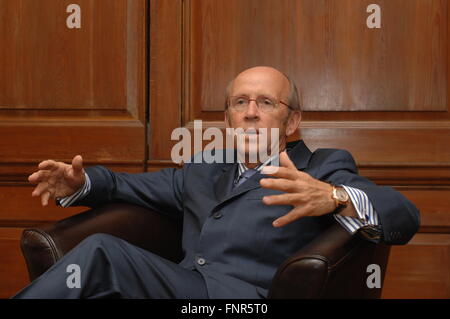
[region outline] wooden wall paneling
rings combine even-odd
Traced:
[[[382,298],[450,298],[450,234],[425,234],[419,233],[405,246],[396,246],[392,247],[383,288]]]
[[[418,164],[408,164],[400,165],[398,164],[390,165],[386,163],[369,163],[358,162],[359,173],[364,176],[381,184],[386,185],[393,185],[426,186],[430,188],[436,186],[438,187],[448,185],[450,180],[450,167],[445,163],[441,165],[428,163],[422,165]]]
[[[100,117],[95,120],[89,118],[78,121],[71,118],[45,119],[45,118],[20,121],[4,118],[0,126],[0,131],[6,138],[0,140],[0,164],[24,163],[25,161],[31,164],[49,158],[57,160],[70,161],[74,155],[81,154],[85,160],[92,162],[99,161],[113,161],[118,160],[142,167],[144,152],[144,125],[132,118],[121,117],[111,121]]]
[[[23,228],[14,227],[8,228],[0,227],[0,250],[3,254],[0,258],[0,298],[9,298],[18,292],[22,288],[26,286],[29,282],[28,274],[25,261],[20,250],[20,239]]]
[[[144,170],[146,142],[145,137],[147,90],[147,14],[148,0],[118,0],[114,1],[80,0],[76,2],[81,8],[81,29],[67,29],[66,24],[66,7],[73,1],[33,0],[1,0],[0,5],[0,41],[2,45],[0,52],[0,197],[2,204],[0,211],[0,250],[4,252],[0,258],[0,297],[9,297],[25,285],[28,277],[19,244],[22,229],[54,222],[86,209],[85,207],[63,209],[51,203],[46,209],[40,206],[39,199],[30,197],[33,186],[27,182],[27,176],[35,170],[39,162],[49,158],[69,162],[75,154],[83,154],[86,166],[101,164],[118,171],[140,172]]]
[[[185,37],[184,68],[190,68],[185,77],[184,124],[192,129],[194,119],[203,119],[203,126],[223,128],[223,98],[225,85],[236,73],[246,67],[261,64],[274,65],[292,76],[299,85],[303,95],[304,109],[301,135],[312,149],[320,147],[332,147],[349,149],[359,161],[369,165],[373,163],[400,164],[411,163],[423,165],[449,165],[450,157],[447,149],[449,134],[449,114],[447,110],[447,53],[448,3],[444,1],[379,1],[383,11],[383,27],[379,30],[370,30],[365,25],[367,1],[263,1],[185,1]],[[419,140],[423,143],[410,143]]]
[[[182,108],[181,109],[182,85],[182,30],[183,26],[182,22],[183,12],[182,1],[179,0],[175,1],[153,0],[150,3],[150,81],[149,85],[150,95],[149,128],[149,165],[152,166],[152,160],[160,160],[169,164],[171,146],[176,143],[171,141],[171,134],[173,129],[181,126]]]
[[[55,205],[54,201],[50,201],[49,205],[46,208],[41,206],[40,198],[31,197],[31,193],[34,187],[25,183],[2,183],[0,186],[0,199],[3,204],[0,210],[0,222],[2,226],[23,226],[50,223],[70,216],[87,209],[86,207],[61,208]]]
[[[318,122],[304,121],[300,122],[300,137],[305,140],[306,145],[312,150],[319,148],[339,148],[349,150],[358,162],[366,168],[373,167],[374,170],[384,166],[391,167],[396,166],[404,169],[408,167],[416,167],[431,168],[430,172],[442,166],[442,173],[448,177],[445,168],[450,166],[450,151],[447,146],[450,142],[450,122],[440,122],[424,121],[420,122],[406,121],[388,121],[384,122],[380,120],[367,122],[363,121],[337,121],[331,120]],[[225,121],[208,121],[201,119],[204,130],[215,126],[225,132]],[[193,132],[194,126],[193,122],[189,122],[184,126]]]
[[[67,160],[77,153],[81,153],[89,160],[120,160],[143,166],[145,144],[144,139],[146,82],[146,1],[121,0],[108,2],[80,0],[78,4],[82,7],[82,29],[68,29],[65,21],[68,15],[65,11],[68,1],[46,1],[38,2],[27,0],[16,1],[6,0],[2,2],[2,12],[0,40],[6,50],[0,50],[0,68],[3,72],[0,78],[0,135],[5,138],[0,139],[0,163],[29,162],[50,157]]]
[[[4,48],[9,48],[0,52],[0,64],[5,72],[2,76],[10,81],[0,81],[0,107],[4,109],[19,108],[28,110],[45,108],[56,109],[78,109],[82,108],[113,109],[122,109],[126,102],[123,88],[126,80],[126,62],[127,54],[124,49],[127,33],[122,31],[127,22],[127,1],[121,0],[109,2],[82,0],[76,3],[81,7],[82,29],[70,29],[66,27],[66,8],[70,1],[3,0],[2,5],[2,22],[0,26]],[[109,50],[115,54],[106,54],[105,49]]]
[[[447,111],[447,77],[440,69],[447,64],[447,2],[436,0],[425,1],[411,0],[378,1],[383,13],[381,29],[368,29],[365,24],[367,16],[366,9],[371,1],[337,0],[320,1],[272,0],[252,0],[243,2],[236,0],[207,0],[203,1],[187,1],[191,24],[189,37],[190,65],[195,72],[190,73],[191,88],[189,101],[192,105],[191,116],[219,120],[220,112],[223,108],[223,89],[236,73],[245,68],[256,65],[272,65],[289,74],[303,90],[303,109],[307,111]]]
[[[398,190],[414,203],[421,212],[421,228],[426,232],[433,232],[431,231],[450,233],[450,215],[449,211],[450,203],[450,185],[445,186],[407,186],[397,187]]]
[[[27,163],[25,166],[11,165],[6,166],[10,171],[7,180],[3,174],[3,180],[0,184],[0,201],[2,204],[0,207],[0,226],[11,226],[18,225],[23,226],[40,223],[47,223],[57,221],[88,209],[87,207],[83,207],[63,208],[55,205],[53,201],[50,201],[49,206],[45,207],[41,206],[39,198],[30,196],[35,186],[25,181],[29,174],[36,170],[37,164],[30,166]],[[114,171],[120,171],[134,173],[142,172],[142,166],[136,166],[127,164],[125,165],[118,163],[86,162],[85,166],[102,165]]]

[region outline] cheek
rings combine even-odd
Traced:
[[[227,117],[228,119],[228,123],[229,121],[230,126],[235,127],[235,125],[241,122],[239,114],[236,114],[228,113]]]
[[[272,120],[266,122],[267,133],[269,138],[278,138],[276,139],[284,138],[286,134],[286,125],[281,121],[276,120]]]
[[[267,122],[268,124],[268,128],[277,128],[279,131],[279,135],[283,135],[284,131],[286,130],[287,124],[284,119],[285,118],[278,118],[278,117],[276,118],[271,120]]]

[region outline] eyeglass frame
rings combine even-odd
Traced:
[[[291,110],[296,111],[293,107],[284,102],[280,100],[273,99],[272,97],[268,97],[263,95],[259,96],[255,99],[251,99],[247,96],[243,95],[239,95],[237,96],[230,96],[227,98],[227,102],[228,108],[232,108],[236,110],[233,106],[230,105],[230,102],[231,98],[236,97],[236,98],[241,97],[243,97],[248,98],[248,102],[247,109],[250,104],[251,101],[254,101],[258,108],[259,109],[260,109],[258,103],[257,104],[257,99],[260,97],[264,97],[276,103],[276,107],[273,110],[277,109],[280,103],[286,106]],[[241,112],[244,111],[243,109]]]

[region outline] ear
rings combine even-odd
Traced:
[[[286,129],[286,136],[289,136],[293,134],[298,128],[300,124],[301,120],[301,112],[299,111],[292,111],[289,117]]]

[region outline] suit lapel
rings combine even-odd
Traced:
[[[257,172],[246,181],[244,183],[233,189],[229,193],[224,199],[224,201],[254,189],[261,187],[260,184],[260,180],[265,177],[267,177],[267,175]]]
[[[302,170],[303,170],[307,167],[309,162],[312,155],[312,153],[302,140],[298,140],[293,142],[287,143],[287,149],[291,149],[288,151],[288,155],[292,162],[296,165],[297,169]]]
[[[238,164],[225,164],[225,165],[222,169],[223,171],[217,182],[214,186],[214,189],[218,202],[221,202],[229,195],[232,188],[237,169]]]

